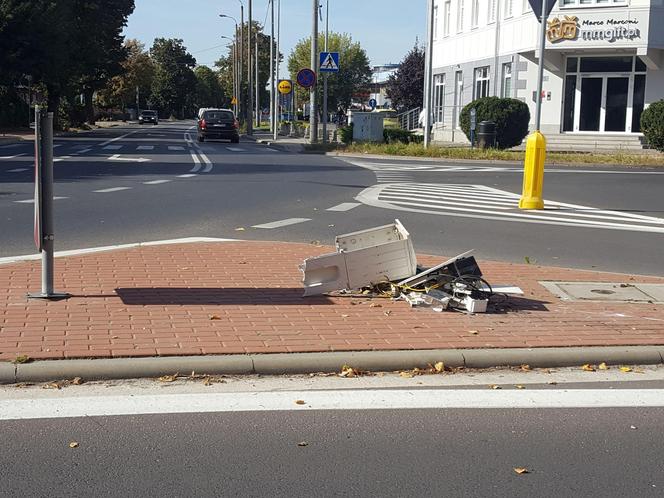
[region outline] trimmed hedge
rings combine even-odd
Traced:
[[[659,151],[664,151],[664,100],[660,100],[649,105],[642,113],[640,122],[642,131],[649,145]]]
[[[387,143],[392,143],[399,142],[407,144],[413,141],[413,134],[411,131],[399,128],[385,128],[383,132],[384,142]]]
[[[475,108],[478,128],[481,121],[492,121],[496,123],[496,146],[501,149],[505,149],[520,145],[528,133],[528,127],[530,119],[530,113],[526,103],[516,99],[493,97],[484,97],[473,101],[464,107],[460,116],[460,127],[470,141],[470,109]]]
[[[349,124],[351,125],[339,128],[339,137],[342,142],[342,143],[347,144],[347,145],[352,143],[353,141],[353,124]]]

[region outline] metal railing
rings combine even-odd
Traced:
[[[401,113],[396,116],[399,127],[405,130],[411,131],[420,128],[419,117],[421,112],[421,108],[419,107]]]

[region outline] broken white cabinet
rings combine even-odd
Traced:
[[[300,267],[304,275],[305,296],[317,295],[332,291],[346,289],[355,289],[382,282],[391,281],[408,277],[416,273],[417,263],[413,245],[408,232],[399,221],[392,224],[337,236],[335,242],[337,252],[307,259]]]

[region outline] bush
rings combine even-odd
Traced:
[[[385,128],[383,132],[384,142],[387,143],[393,143],[397,142],[406,143],[410,143],[413,139],[413,132],[399,128]]]
[[[353,139],[353,124],[351,124],[351,125],[339,128],[339,136],[342,142],[347,145],[352,143]]]
[[[473,101],[464,107],[460,116],[460,126],[470,141],[470,110],[475,107],[477,126],[482,121],[488,120],[496,123],[496,147],[503,149],[510,148],[521,144],[528,133],[528,125],[531,118],[527,104],[517,99],[492,97],[484,97]]]
[[[664,151],[664,100],[660,100],[649,105],[649,107],[643,111],[640,122],[641,124],[641,130],[650,146],[660,151]]]

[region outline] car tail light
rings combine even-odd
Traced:
[[[205,129],[207,125],[206,121],[203,118],[200,122],[200,127],[203,129]]]

